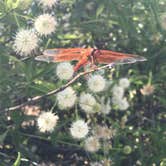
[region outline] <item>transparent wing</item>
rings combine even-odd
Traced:
[[[35,59],[35,60],[49,62],[60,62],[67,61],[76,60],[80,60],[82,53],[85,49],[86,48],[70,48],[66,49],[62,48],[57,48],[59,49],[48,49],[43,52],[43,55],[37,56]]]
[[[112,63],[116,64],[114,63],[119,64],[127,64],[134,63],[138,61],[146,61],[146,58],[136,55],[131,54],[127,54],[123,53],[110,51],[106,50],[100,50],[100,52],[101,54],[96,57],[97,62],[100,63],[107,64]]]

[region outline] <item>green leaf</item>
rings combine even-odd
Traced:
[[[19,3],[20,0],[7,0],[6,3],[8,8],[10,9],[14,9],[18,7]]]
[[[165,166],[166,164],[166,158],[162,159],[162,160],[160,164],[160,166]]]
[[[20,166],[21,162],[21,154],[22,153],[18,152],[18,155],[16,160],[13,165],[14,166]]]
[[[0,17],[3,13],[4,15],[5,7],[5,3],[2,1],[0,1]]]
[[[96,13],[96,17],[99,17],[100,15],[103,11],[105,6],[103,5],[105,4],[101,4],[97,10]]]
[[[6,138],[8,131],[4,132],[4,133],[0,135],[0,144],[3,144],[5,138]]]
[[[17,126],[19,126],[23,120],[22,113],[19,111],[14,111],[13,113],[12,111],[11,117],[14,122]]]
[[[58,38],[61,39],[70,39],[68,40],[76,39],[80,38],[80,35],[73,34],[67,33],[69,34],[62,35],[58,35]]]

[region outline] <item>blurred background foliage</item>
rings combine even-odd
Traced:
[[[31,56],[27,58],[20,57],[13,50],[13,42],[16,32],[21,28],[31,27],[35,18],[43,12],[37,1],[25,0],[1,0],[0,3],[0,166],[12,165],[15,161],[15,165],[35,165],[33,162],[47,161],[47,166],[49,162],[60,161],[56,155],[61,152],[65,157],[70,156],[75,153],[81,156],[84,156],[85,160],[103,160],[104,153],[88,154],[72,145],[78,143],[59,130],[57,131],[61,134],[42,135],[36,131],[35,127],[30,127],[25,129],[21,127],[22,121],[34,118],[25,116],[21,110],[17,110],[12,112],[4,111],[4,109],[21,103],[34,96],[44,94],[64,84],[64,82],[57,80],[55,73],[56,64],[39,63],[34,60],[34,56],[39,55],[45,48],[72,47],[96,47],[100,49],[106,49],[141,55],[148,59],[146,62],[137,64],[120,66],[116,67],[113,76],[113,81],[124,76],[129,77],[131,81],[131,85],[130,90],[136,90],[137,92],[133,99],[133,105],[130,106],[129,111],[125,112],[128,118],[125,128],[119,130],[118,135],[114,138],[113,145],[114,148],[107,154],[113,162],[113,165],[123,165],[134,166],[132,165],[154,166],[158,165],[162,166],[166,166],[166,142],[165,123],[166,93],[165,89],[166,69],[165,61],[166,51],[166,30],[161,25],[161,15],[166,12],[166,0],[93,0],[61,0],[50,10],[44,11],[54,14],[58,22],[58,26],[55,33],[47,37],[41,37],[40,44],[40,48]],[[43,99],[37,103],[44,110],[48,110],[52,108],[55,99],[54,96],[49,98]],[[149,83],[153,85],[155,89],[154,93],[150,96],[142,96],[139,90],[144,85]],[[108,123],[113,123],[118,129],[121,114],[116,113],[108,119]],[[73,115],[68,119],[68,113],[61,112],[65,122],[72,121]],[[86,85],[79,87],[75,83],[73,87],[79,91],[86,89]],[[129,145],[129,151],[122,148],[126,145]],[[21,157],[27,159],[19,163]],[[106,78],[111,72],[106,71]],[[67,162],[66,166],[71,164]],[[75,165],[81,165],[79,162]],[[18,151],[21,154],[17,155]],[[63,141],[69,144],[63,143]]]

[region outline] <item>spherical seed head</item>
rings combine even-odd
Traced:
[[[26,56],[31,54],[38,46],[38,42],[39,40],[37,36],[33,30],[29,29],[20,29],[16,34],[14,42],[14,50],[19,54],[22,56]]]
[[[43,14],[39,16],[35,19],[34,26],[37,32],[41,35],[45,35],[45,36],[49,35],[55,31],[56,29],[56,27],[57,23],[55,19],[52,15],[48,14]]]

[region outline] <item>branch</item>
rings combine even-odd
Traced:
[[[28,99],[29,100],[19,105],[14,106],[12,107],[6,108],[2,110],[0,110],[1,111],[13,111],[21,108],[28,104],[34,103],[35,102],[41,99],[52,95],[64,90],[65,89],[72,84],[78,79],[82,76],[86,75],[95,71],[98,71],[103,69],[112,67],[112,64],[109,64],[99,67],[86,71],[82,72],[78,74],[69,81],[64,85],[56,89],[51,91],[46,94],[38,96],[36,96],[32,98]]]

